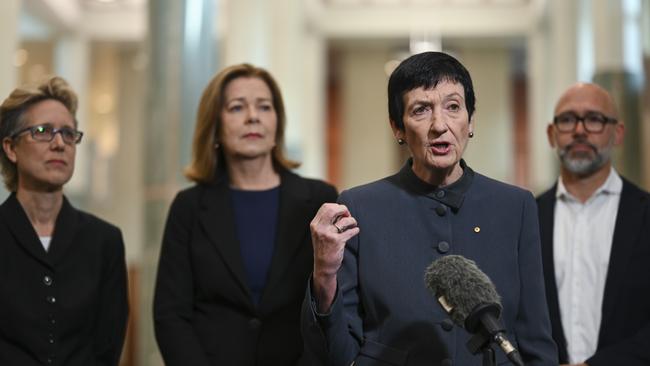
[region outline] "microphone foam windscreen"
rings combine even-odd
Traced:
[[[475,307],[479,305],[492,303],[500,305],[500,298],[493,284],[487,275],[478,268],[475,262],[459,255],[448,255],[437,259],[428,266],[425,272],[425,285],[437,298],[443,295],[447,303],[454,308],[449,314],[453,322],[459,326],[464,327],[465,320]]]

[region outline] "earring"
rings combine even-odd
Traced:
[[[214,146],[215,149],[217,149],[221,146],[220,145],[219,143],[215,143]]]
[[[405,144],[405,140],[401,138],[399,138],[398,137],[397,142],[399,145],[403,145]]]
[[[469,134],[469,138],[473,138],[474,137],[474,133],[470,131]]]

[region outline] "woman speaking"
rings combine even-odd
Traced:
[[[330,365],[349,365],[354,361],[358,365],[481,365],[481,356],[472,354],[465,348],[470,335],[454,325],[426,288],[423,279],[425,270],[432,261],[448,254],[461,255],[473,260],[491,278],[502,298],[502,316],[508,337],[519,351],[527,365],[557,365],[556,349],[551,337],[543,283],[536,206],[531,193],[490,179],[472,170],[462,157],[469,140],[474,136],[475,95],[469,72],[454,58],[441,52],[430,52],[412,56],[401,63],[390,77],[388,87],[389,118],[396,141],[408,147],[411,157],[398,173],[381,180],[343,192],[337,204],[325,204],[311,223],[315,256],[311,286],[307,293],[303,315],[303,330],[309,347]],[[497,352],[497,365],[507,362],[503,352]]]

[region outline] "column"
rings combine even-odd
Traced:
[[[56,75],[63,77],[77,94],[79,100],[77,113],[76,117],[79,123],[78,129],[84,131],[88,125],[88,117],[87,108],[90,104],[90,98],[88,92],[89,59],[90,55],[87,39],[79,34],[69,33],[57,38],[54,51],[54,71]],[[85,136],[86,143],[80,144],[77,148],[75,167],[75,172],[71,180],[66,185],[66,193],[80,203],[87,198],[90,173],[89,165],[91,160],[88,140],[89,136]]]
[[[650,165],[650,90],[647,89],[650,84],[650,0],[643,0],[641,13],[642,17],[641,21],[643,52],[644,76],[644,90],[641,104],[642,108],[641,127],[641,156],[640,163],[642,167],[642,178],[641,182],[644,189],[650,190],[650,168],[647,167]]]
[[[16,74],[16,69],[14,65],[14,56],[19,44],[18,21],[20,17],[21,0],[5,0],[0,2],[0,54],[5,56],[0,58],[0,98],[3,100],[15,88],[17,79]]]
[[[159,0],[149,2],[149,78],[148,82],[149,100],[145,114],[143,135],[144,157],[145,239],[141,272],[140,315],[140,365],[163,365],[154,340],[151,308],[158,257],[166,215],[172,198],[181,187],[189,184],[182,175],[183,168],[190,162],[191,144],[195,123],[195,114],[201,93],[216,70],[214,63],[216,51],[216,42],[213,29],[216,17],[215,0]]]
[[[577,81],[578,77],[577,57],[578,53],[578,29],[580,9],[580,1],[550,0],[548,4],[547,15],[540,23],[533,26],[528,38],[528,68],[530,92],[530,117],[529,140],[531,144],[529,165],[534,168],[530,170],[530,188],[536,193],[540,193],[551,186],[558,176],[558,164],[554,152],[548,143],[546,135],[546,126],[552,121],[554,105],[557,99],[566,88]]]
[[[643,60],[640,27],[641,2],[637,0],[592,0],[592,24],[595,44],[594,51],[594,70],[593,81],[603,86],[612,94],[619,109],[620,118],[625,122],[626,132],[624,144],[616,153],[614,161],[616,169],[623,175],[637,184],[641,184],[642,176],[641,142],[642,138],[641,123],[641,107],[639,103],[641,99],[643,88]]]
[[[21,0],[4,0],[0,2],[0,54],[5,56],[0,58],[0,104],[16,86],[17,74],[14,64],[14,56],[19,44],[18,23],[20,16]],[[0,202],[3,202],[8,193],[3,184],[0,184]]]

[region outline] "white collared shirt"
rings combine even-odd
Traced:
[[[567,343],[567,349],[570,363],[581,363],[594,354],[597,348],[601,318],[602,303],[615,225],[623,181],[612,167],[607,179],[584,204],[579,201],[566,190],[561,178],[558,181],[554,219],[553,247],[555,274],[562,324]]]
[[[49,247],[51,242],[51,236],[40,236],[39,238],[46,252],[49,251]]]

